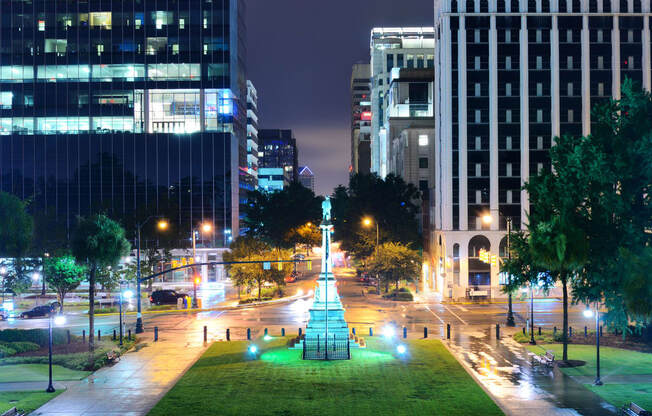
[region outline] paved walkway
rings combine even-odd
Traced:
[[[148,342],[147,346],[136,352],[125,354],[119,362],[112,366],[103,368],[84,380],[71,384],[66,391],[37,410],[32,415],[76,416],[123,415],[128,416],[145,415],[176,382],[197,359],[206,348],[201,341],[201,328],[197,327],[184,335],[178,333],[166,335],[162,333],[158,343]],[[187,342],[188,338],[195,342]],[[146,335],[151,339],[151,334]]]
[[[36,391],[41,390],[45,391],[48,386],[48,381],[38,381],[36,382],[6,382],[0,383],[0,391]],[[76,380],[74,381],[54,381],[53,384],[56,390],[65,389],[74,384],[80,383]]]
[[[451,341],[443,341],[469,372],[494,399],[507,415],[515,416],[582,415],[599,416],[617,414],[617,409],[556,368],[550,369],[539,367],[533,368],[528,354],[523,347],[506,334],[498,341],[489,328],[479,328],[467,327],[458,329],[458,333],[453,333]]]

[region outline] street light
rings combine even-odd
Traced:
[[[192,308],[196,308],[198,307],[197,296],[197,287],[201,282],[201,278],[197,276],[196,276],[193,281],[193,291]]]
[[[596,327],[596,378],[593,385],[599,386],[603,385],[600,375],[600,337],[599,314],[599,306],[596,301],[595,313]],[[593,316],[593,312],[587,305],[587,309],[583,313],[585,317],[589,318]]]
[[[507,237],[507,253],[508,261],[511,261],[511,240],[512,222],[512,218],[506,215]],[[506,325],[510,327],[515,327],[515,322],[513,313],[512,298],[511,289],[508,293],[508,312]],[[493,220],[491,214],[487,213],[482,216],[482,221],[486,224],[490,224]],[[511,285],[511,281],[512,277],[510,273],[508,273],[508,285],[512,286]]]
[[[136,223],[137,233],[137,305],[137,310],[136,333],[139,334],[144,332],[142,321],[141,302],[141,262],[140,260],[141,232],[142,227],[152,218],[161,218],[157,216],[150,216],[140,223]],[[159,219],[157,226],[159,230],[166,230],[169,226],[168,220],[163,219]]]
[[[534,296],[533,290],[533,286],[532,282],[529,283],[530,289],[530,342],[528,342],[532,345],[536,345],[536,342],[534,338],[534,311],[533,294]]]
[[[124,291],[122,289],[122,285],[128,283],[124,280],[119,282],[120,286],[119,305],[119,327],[120,325],[119,332],[120,337],[119,340],[119,345],[122,346],[123,344],[124,325],[123,312],[123,299],[131,299],[133,296],[133,292],[128,289]]]
[[[364,219],[363,217],[363,226],[368,227],[370,227],[375,221],[376,229],[376,236],[375,255],[376,259],[378,257],[379,239],[379,227],[378,222],[369,217],[365,217]],[[377,275],[376,277],[377,283],[377,292],[379,295],[380,291],[380,280]]]
[[[199,229],[192,229],[192,239],[193,259],[193,263],[197,261],[196,252],[196,240],[199,233]],[[195,275],[193,284],[194,290],[194,294],[192,302],[192,307],[197,309],[197,304],[196,287],[198,283],[199,277],[198,279]],[[213,229],[212,224],[208,223],[203,223],[200,227],[201,231],[205,233],[210,233]],[[196,272],[194,267],[191,268],[194,276]]]
[[[45,392],[52,393],[56,391],[53,385],[52,368],[52,350],[53,338],[52,329],[53,319],[55,325],[60,326],[65,323],[65,317],[59,314],[54,317],[51,314],[48,319],[49,327],[49,336],[48,340],[49,356],[49,384]]]

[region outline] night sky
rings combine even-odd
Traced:
[[[369,42],[371,29],[376,26],[433,26],[433,0],[247,0],[248,77],[257,88],[259,99],[259,128],[289,128],[293,130],[299,146],[299,165],[307,164],[316,175],[316,194],[329,195],[335,186],[348,183],[348,168],[350,164],[350,99],[349,94],[351,70],[354,63],[369,60]]]

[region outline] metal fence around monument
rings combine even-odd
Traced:
[[[333,338],[329,337],[328,342],[326,342],[318,337],[315,339],[303,339],[303,360],[348,360],[351,358],[350,351],[350,345],[349,338],[343,339],[338,339],[334,336]]]

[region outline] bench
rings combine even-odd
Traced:
[[[533,364],[535,365],[537,364],[544,365],[547,367],[551,367],[554,365],[555,355],[553,351],[549,350],[547,350],[543,356],[540,356],[535,354],[533,357]]]
[[[120,358],[119,354],[114,351],[110,351],[105,355],[107,355],[107,359],[108,363],[115,363],[119,361],[120,359]]]
[[[621,409],[621,415],[632,416],[652,416],[652,412],[647,411],[633,402],[631,402],[627,405],[622,407]]]

